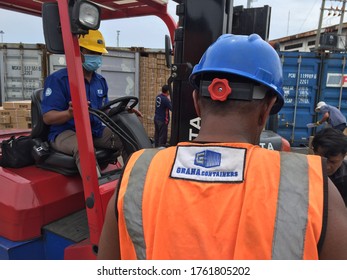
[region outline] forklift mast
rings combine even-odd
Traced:
[[[212,43],[222,34],[231,32],[233,9],[233,0],[179,0],[178,3],[176,13],[179,18],[178,27],[175,32],[174,45],[174,62],[171,68],[171,78],[173,78],[173,86],[171,136],[170,144],[174,145],[182,141],[189,141],[194,139],[197,135],[200,128],[200,121],[195,112],[192,97],[192,93],[193,89],[189,83],[188,78],[193,66],[198,63],[200,58],[207,48]]]
[[[170,145],[175,145],[179,142],[192,140],[197,136],[200,129],[200,118],[196,116],[192,98],[192,93],[193,89],[188,80],[190,74],[194,65],[198,63],[200,58],[209,46],[221,35],[227,33],[231,33],[241,35],[248,35],[255,33],[261,36],[264,40],[268,40],[271,10],[269,6],[257,8],[243,8],[243,6],[233,6],[233,0],[174,0],[178,3],[176,13],[179,18],[178,27],[175,31],[174,44],[174,62],[171,68],[171,76],[168,83],[173,83],[172,98],[173,111],[172,112],[171,135]]]

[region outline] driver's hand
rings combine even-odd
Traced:
[[[142,118],[143,116],[143,114],[138,110],[134,108],[130,109],[131,108],[127,108],[128,112],[131,113],[135,113],[138,117]]]

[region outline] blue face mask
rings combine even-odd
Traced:
[[[97,69],[101,67],[102,63],[102,57],[101,55],[97,55],[83,54],[84,58],[84,62],[83,65],[84,69],[90,72],[96,71]]]

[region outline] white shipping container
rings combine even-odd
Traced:
[[[29,100],[34,90],[42,87],[45,76],[46,63],[44,46],[39,44],[4,44],[0,46],[0,78],[1,98],[1,102],[7,101],[24,100]]]

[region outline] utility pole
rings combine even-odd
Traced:
[[[319,45],[321,32],[323,17],[325,5],[325,0],[322,0],[321,10],[318,26],[316,37],[315,44],[315,49],[319,49],[318,48]]]
[[[119,42],[120,30],[117,30],[117,47],[119,47]]]
[[[5,32],[2,30],[0,30],[1,39],[1,43],[3,43],[3,36]]]
[[[317,50],[319,45],[321,33],[322,26],[323,16],[325,10],[329,11],[328,17],[333,10],[334,12],[333,16],[334,14],[335,16],[335,12],[339,11],[340,21],[338,28],[337,34],[339,38],[342,34],[343,22],[346,5],[346,2],[347,0],[336,0],[336,2],[342,2],[342,6],[340,10],[338,7],[334,8],[333,7],[327,8],[325,8],[325,0],[322,0],[322,3],[320,16],[319,21],[316,38],[315,45],[315,49]]]
[[[338,36],[341,36],[342,35],[342,31],[343,23],[344,15],[346,4],[346,0],[343,0],[341,11],[340,16],[340,21],[338,29]]]
[[[290,17],[290,9],[288,12],[288,16],[287,29],[287,35],[286,33],[287,37],[289,35],[289,31]]]

